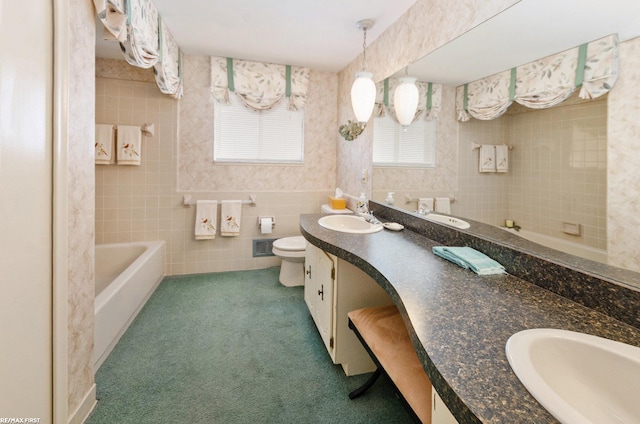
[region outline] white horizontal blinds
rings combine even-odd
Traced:
[[[270,110],[260,111],[250,110],[241,103],[236,96],[230,96],[230,104],[224,104],[216,103],[214,111],[214,161],[219,162],[290,163],[303,163],[304,111],[295,111],[289,110],[286,100],[281,102]]]
[[[385,166],[430,167],[435,167],[435,131],[436,121],[416,120],[405,130],[388,115],[383,117],[374,118],[374,135],[373,158],[374,165]]]

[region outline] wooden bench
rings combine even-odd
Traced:
[[[366,383],[349,394],[349,398],[353,399],[361,395],[368,390],[382,373],[387,374],[395,386],[400,397],[416,422],[431,423],[431,395],[432,385],[422,366],[410,339],[402,318],[398,310],[393,304],[389,306],[373,307],[355,310],[348,313],[349,325],[363,345],[378,368]]]

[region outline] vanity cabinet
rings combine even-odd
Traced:
[[[432,386],[432,405],[431,424],[457,424],[458,422],[439,396],[436,390]]]
[[[393,303],[389,295],[370,277],[357,267],[308,243],[305,260],[305,277],[304,298],[313,319],[316,325],[333,363],[341,365],[346,375],[355,375],[375,371],[375,366],[355,335],[348,327],[347,313],[352,310],[366,307],[388,305]]]

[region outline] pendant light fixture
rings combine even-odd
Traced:
[[[396,87],[394,95],[394,108],[397,119],[401,126],[406,130],[408,126],[412,123],[417,109],[419,97],[419,92],[415,83],[417,78],[407,76],[408,69],[405,69],[405,76],[399,79],[400,84]]]
[[[351,97],[352,107],[357,120],[363,127],[371,116],[373,111],[376,95],[376,86],[372,79],[372,73],[366,72],[366,36],[367,30],[373,26],[374,20],[366,19],[357,22],[357,28],[362,29],[364,34],[362,62],[362,71],[355,74],[355,80],[351,89]]]

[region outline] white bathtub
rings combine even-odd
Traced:
[[[152,242],[142,242],[95,245],[95,293],[94,356],[94,370],[97,371],[148,299],[164,276],[165,241],[156,241]]]
[[[516,231],[510,228],[500,227],[520,237],[547,247],[566,253],[603,263],[608,263],[607,256],[608,258],[607,251],[595,248],[582,244],[525,230]]]

